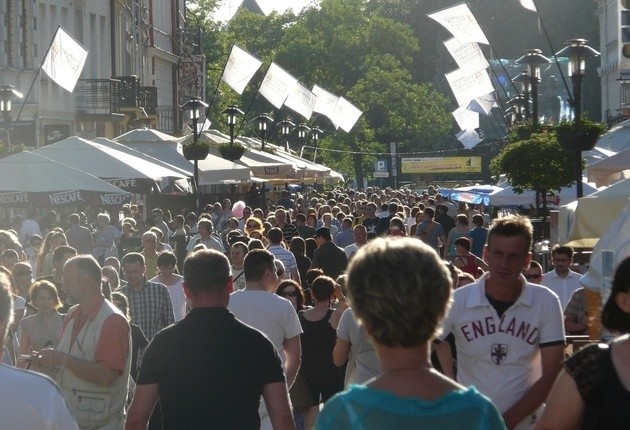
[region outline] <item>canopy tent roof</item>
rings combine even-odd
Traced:
[[[103,137],[98,137],[92,140],[92,141],[107,147],[121,151],[161,166],[178,172],[186,176],[192,176],[192,173],[188,170],[179,167],[140,151],[135,149],[130,146],[125,145]]]
[[[597,147],[619,152],[624,150],[630,147],[630,120],[626,120],[613,127],[606,133],[600,137],[597,143]]]
[[[594,193],[587,197],[580,198],[577,202],[561,207],[559,215],[559,242],[565,244],[576,247],[594,247],[599,239],[628,203],[630,199],[630,179],[626,179]]]
[[[587,168],[589,180],[596,183],[599,186],[608,185],[619,180],[630,177],[630,147],[610,157],[602,160],[591,165]]]
[[[40,148],[33,152],[59,162],[90,173],[125,190],[136,193],[148,193],[157,192],[168,193],[183,192],[190,193],[191,189],[187,176],[176,171],[153,163],[125,152],[107,147],[98,143],[89,141],[76,136],[73,136]]]
[[[299,179],[297,166],[283,158],[270,153],[249,147],[237,163],[248,167],[251,171],[253,176],[264,180],[267,182],[285,182]],[[218,145],[224,143],[229,143],[229,136],[225,135],[217,130],[205,130],[202,134],[210,139],[215,145],[211,145],[210,150],[211,155],[219,156]]]
[[[287,151],[283,148],[279,146],[271,144],[267,144],[268,148],[273,149],[273,154],[286,160],[294,164],[298,170],[298,178],[301,182],[312,183],[319,181],[324,182],[335,183],[344,182],[344,177],[340,173],[333,171],[328,167],[311,161]],[[246,137],[242,137],[237,139],[249,147],[256,149],[261,148],[261,142],[257,139]]]
[[[441,189],[440,193],[448,197],[452,200],[473,204],[482,204],[486,206],[490,205],[490,200],[489,195],[494,192],[498,192],[504,188],[493,185],[472,185],[474,186],[459,187],[452,189]]]
[[[127,192],[83,171],[52,160],[38,154],[27,151],[19,153],[0,159],[0,203],[7,206],[29,207],[27,206],[46,207],[90,205],[96,207],[121,204],[129,201],[133,195]]]
[[[231,162],[222,158],[209,154],[206,159],[198,161],[199,175],[199,186],[247,181],[251,181],[251,175],[249,169],[245,166]],[[121,141],[124,145],[153,157],[159,159],[184,171],[190,176],[194,175],[193,168],[193,162],[183,157],[182,144],[186,139],[175,141]],[[114,140],[118,141],[118,137]]]
[[[500,207],[536,206],[536,192],[532,190],[526,190],[521,194],[516,194],[511,186],[498,190],[489,195],[489,201],[490,205]],[[559,208],[561,205],[569,203],[577,199],[576,187],[572,186],[561,189],[559,194],[555,194],[547,197],[547,207],[551,209]],[[586,182],[583,182],[583,195],[590,195],[598,190]]]
[[[176,142],[182,139],[181,138],[172,136],[161,132],[157,130],[145,128],[140,128],[132,130],[117,137],[115,140],[119,142]]]
[[[595,291],[601,290],[604,283],[603,270],[603,250],[613,251],[612,265],[614,269],[626,258],[630,256],[630,202],[627,204],[610,225],[595,245],[589,263],[589,271],[579,279],[582,285]]]

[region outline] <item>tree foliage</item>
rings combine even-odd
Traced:
[[[491,161],[490,168],[495,175],[505,174],[512,185],[515,192],[520,194],[526,189],[534,190],[545,194],[549,191],[557,191],[571,184],[575,179],[576,153],[563,150],[558,143],[555,133],[533,133],[528,140],[517,141],[509,144]]]
[[[452,119],[449,113],[449,99],[437,92],[432,85],[414,81],[412,71],[419,48],[417,40],[408,26],[367,10],[365,0],[323,0],[318,8],[307,9],[298,18],[292,14],[261,16],[241,10],[223,30],[216,48],[223,56],[214,54],[218,59],[208,65],[209,96],[214,93],[214,82],[218,82],[226,58],[232,45],[236,44],[263,61],[263,66],[240,97],[224,84],[219,85],[210,116],[214,127],[222,129],[224,120],[220,112],[229,104],[236,104],[250,111],[241,134],[255,134],[255,124],[250,120],[261,112],[269,112],[277,120],[289,115],[295,123],[303,121],[297,114],[285,108],[272,112],[273,108],[265,99],[257,95],[257,88],[272,60],[297,78],[308,88],[316,84],[338,95],[344,96],[365,113],[349,134],[335,129],[327,118],[315,115],[311,122],[324,130],[325,134],[320,143],[319,159],[328,165],[362,181],[364,172],[371,172],[375,157],[365,154],[384,153],[392,141],[401,143],[401,148],[419,151],[427,150],[439,144],[452,130]]]

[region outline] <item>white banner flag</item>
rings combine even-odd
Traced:
[[[324,115],[332,121],[336,128],[339,128],[335,120],[335,107],[339,99],[339,97],[318,86],[319,85],[313,85],[312,93],[316,95],[316,102],[313,111]]]
[[[462,3],[449,8],[447,8],[427,15],[442,25],[458,40],[463,43],[470,42],[476,42],[485,44],[489,43],[478,23],[466,3]]]
[[[68,91],[72,93],[84,66],[88,53],[88,51],[60,26],[57,30],[42,66],[42,70],[53,80],[59,85]]]
[[[490,78],[486,70],[482,70],[471,73],[462,69],[458,69],[454,71],[446,74],[444,74],[454,94],[459,106],[468,106],[470,101],[479,97],[485,95],[494,91]]]
[[[297,79],[281,68],[272,62],[259,89],[259,93],[269,101],[272,105],[278,109],[280,109],[285,101],[290,92],[297,82]]]
[[[479,114],[468,109],[464,107],[460,107],[453,111],[452,114],[461,130],[474,129],[479,128]]]
[[[223,73],[221,79],[239,94],[242,94],[245,88],[261,65],[262,62],[237,46],[235,44],[232,49]]]
[[[335,108],[335,119],[333,122],[345,131],[349,133],[362,114],[362,111],[357,108],[343,97],[340,96]]]
[[[456,62],[459,68],[473,72],[487,68],[489,64],[477,42],[472,42],[462,43],[455,38],[452,38],[443,42],[445,46]]]
[[[478,97],[470,102],[467,108],[472,111],[476,112],[480,114],[490,115],[491,109],[498,106],[495,99],[494,93],[491,93]]]
[[[537,10],[534,0],[519,0],[520,3],[524,8],[533,12],[537,12]]]
[[[318,97],[302,85],[297,83],[290,92],[285,102],[285,106],[293,110],[301,115],[308,120],[312,114]]]
[[[478,144],[483,141],[475,130],[464,130],[456,133],[457,140],[461,142],[466,149],[470,149]]]

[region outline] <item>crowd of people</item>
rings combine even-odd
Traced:
[[[454,203],[431,187],[423,192],[373,188],[292,195],[285,190],[277,204],[264,209],[224,200],[192,212],[177,214],[161,209],[126,204],[117,218],[107,213],[40,214],[35,208],[0,232],[0,322],[4,381],[13,381],[0,390],[0,408],[9,428],[181,429],[185,428],[250,429],[379,429],[388,428],[501,429],[628,428],[630,391],[630,258],[618,265],[611,295],[601,316],[604,326],[620,335],[613,343],[588,346],[565,361],[565,334],[586,334],[588,325],[584,291],[573,268],[573,249],[557,245],[552,252],[553,270],[543,274],[542,266],[532,259],[533,229],[528,218],[514,215],[492,220],[482,209]]]

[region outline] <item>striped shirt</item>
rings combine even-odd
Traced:
[[[297,271],[297,262],[295,257],[292,252],[287,250],[280,245],[269,245],[268,250],[270,252],[274,255],[275,259],[279,260],[284,264],[285,270],[283,277],[285,279],[291,279],[291,270],[294,269]]]

